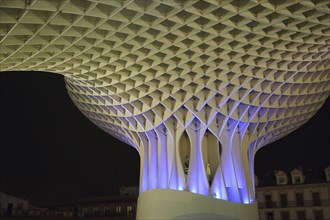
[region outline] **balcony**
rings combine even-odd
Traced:
[[[330,201],[329,199],[327,200],[319,200],[315,201],[311,200],[297,201],[289,201],[285,203],[277,202],[258,202],[258,208],[261,209],[281,208],[302,207],[317,207],[330,206]]]

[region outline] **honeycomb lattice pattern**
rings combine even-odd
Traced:
[[[110,134],[135,147],[141,155],[141,190],[160,188],[184,189],[203,194],[211,194],[218,198],[242,203],[253,200],[253,160],[255,152],[261,147],[280,138],[302,125],[320,108],[328,96],[330,89],[329,82],[330,2],[321,0],[292,0],[288,1],[272,0],[234,0],[230,1],[210,0],[187,1],[163,0],[84,0],[1,0],[0,5],[0,43],[1,71],[26,70],[38,70],[63,74],[66,78],[67,88],[72,99],[79,109],[98,126]],[[213,135],[222,152],[218,159],[210,159],[201,140]],[[189,172],[185,174],[184,153],[189,154]],[[183,136],[187,134],[188,139],[185,145]],[[212,175],[205,169],[209,164]],[[189,144],[190,150],[180,148]],[[233,180],[231,172],[236,174]],[[208,174],[212,178],[207,182]],[[193,176],[198,171],[198,177]]]

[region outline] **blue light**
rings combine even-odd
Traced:
[[[241,201],[241,199],[237,188],[233,187],[227,187],[226,190],[227,188],[228,197],[229,201],[234,202],[240,203]]]
[[[187,135],[183,141],[178,136],[179,144],[172,139],[173,154],[169,154],[167,147],[169,139],[165,139],[162,135],[162,133],[158,133],[158,139],[154,137],[153,133],[148,133],[149,143],[147,150],[144,154],[146,161],[143,169],[144,173],[142,184],[142,191],[149,190],[157,188],[170,189],[182,191],[188,191],[192,193],[208,196],[217,199],[244,204],[251,204],[251,196],[249,192],[248,183],[245,178],[247,177],[245,166],[246,160],[251,167],[251,152],[245,154],[242,150],[242,136],[247,127],[247,123],[243,122],[239,122],[232,119],[230,123],[235,128],[225,131],[226,133],[222,139],[221,144],[221,154],[217,165],[213,156],[213,166],[219,166],[213,173],[212,179],[208,179],[205,163],[210,163],[210,161],[204,161],[203,148],[203,136],[205,132],[194,130],[187,131]],[[182,156],[176,148],[180,146],[186,146],[190,145],[190,151],[186,152]],[[182,161],[187,153],[190,159],[188,171],[186,171]],[[249,171],[254,168],[248,168]],[[171,167],[168,160],[170,159]],[[218,141],[221,138],[217,137]],[[211,180],[211,185],[208,184]],[[238,132],[237,127],[240,131]]]

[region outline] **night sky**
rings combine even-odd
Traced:
[[[63,76],[55,74],[36,72],[1,72],[0,77],[0,115],[1,119],[0,132],[0,190],[21,197],[26,198],[38,205],[60,204],[72,201],[79,197],[94,196],[103,196],[117,194],[119,186],[137,186],[139,182],[139,156],[135,149],[123,143],[107,134],[93,124],[76,108],[66,92]],[[261,149],[257,154],[255,162],[255,170],[257,174],[271,173],[276,169],[291,169],[300,165],[304,168],[323,168],[330,164],[330,122],[330,99],[310,121],[296,131],[272,144]]]

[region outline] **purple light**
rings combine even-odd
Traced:
[[[161,131],[160,127],[156,132],[146,132],[145,153],[144,151],[145,158],[149,158],[143,165],[143,177],[141,191],[150,190],[158,188],[186,191],[232,202],[247,204],[251,203],[251,198],[246,179],[246,172],[254,168],[245,169],[243,164],[253,165],[253,159],[249,158],[255,153],[251,149],[246,153],[242,153],[242,132],[244,133],[247,127],[245,122],[238,122],[232,119],[228,122],[232,129],[225,132],[225,136],[217,137],[217,132],[209,132],[206,137],[206,130],[196,129],[201,123],[196,123],[193,127],[179,133],[179,137],[173,134],[165,136]],[[221,139],[221,154],[220,156],[219,145],[215,148],[208,147],[208,144],[218,144]],[[216,151],[219,155],[219,159],[213,159]],[[188,156],[188,165],[186,165],[185,160]],[[194,123],[193,119],[190,123]],[[239,128],[240,132],[237,132]]]

